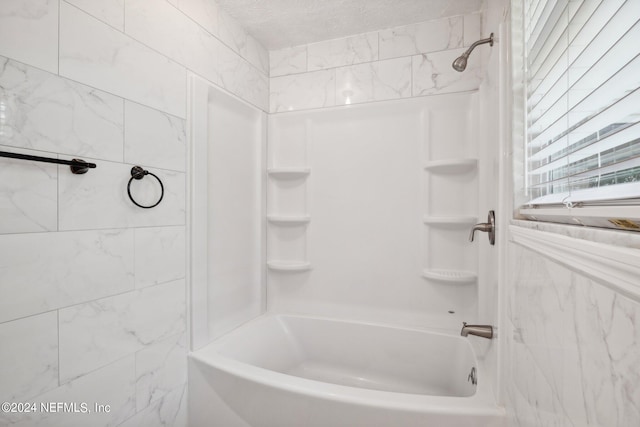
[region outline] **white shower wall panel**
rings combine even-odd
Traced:
[[[207,142],[208,162],[207,178],[208,224],[207,228],[209,336],[214,337],[235,327],[247,320],[260,314],[262,307],[262,243],[263,227],[262,223],[263,199],[262,182],[263,178],[263,113],[232,96],[210,87],[208,109],[208,138]]]
[[[267,260],[309,263],[310,271],[268,271],[268,309],[274,311],[313,314],[420,325],[453,330],[464,319],[472,319],[477,311],[477,287],[474,281],[465,284],[429,280],[423,277],[423,270],[431,268],[467,271],[477,270],[477,251],[467,240],[467,229],[459,226],[430,229],[423,218],[440,214],[434,200],[447,207],[445,214],[477,217],[477,173],[465,170],[462,179],[454,173],[442,179],[433,180],[432,173],[424,168],[427,163],[448,158],[474,158],[478,153],[473,138],[477,113],[475,92],[463,93],[270,115],[268,161],[269,167],[309,168],[309,175],[296,181],[269,178],[267,194],[268,212],[272,215],[309,215],[309,223],[288,231],[280,224],[268,224]],[[291,198],[286,205],[281,201],[288,190]],[[440,265],[433,264],[432,259],[442,260]],[[296,134],[295,143],[287,138]],[[429,180],[440,186],[434,189]]]

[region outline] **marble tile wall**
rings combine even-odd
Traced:
[[[0,150],[67,159],[78,157],[98,164],[85,175],[74,175],[64,166],[0,158],[0,393],[1,401],[89,403],[92,414],[65,412],[0,413],[0,425],[32,426],[109,425],[186,426],[186,338],[185,229],[187,76],[193,72],[261,109],[268,110],[268,53],[211,0],[3,0],[0,4]],[[126,189],[132,165],[140,165],[162,178],[166,192],[162,203],[152,210],[139,209],[129,201]],[[158,185],[150,177],[132,183],[132,192],[142,204],[154,201],[159,195]],[[95,412],[94,403],[111,406],[109,412]]]
[[[616,293],[612,289],[527,248],[510,242],[509,254],[510,278],[507,296],[503,382],[505,400],[510,426],[527,427],[568,426],[640,426],[640,303]],[[616,242],[621,239],[621,233],[609,233]],[[630,243],[637,239],[631,236]]]
[[[483,59],[487,56],[480,51],[475,53],[465,72],[460,73],[452,69],[451,64],[469,45],[481,37],[482,18],[480,13],[471,14],[410,25],[269,52],[270,76],[270,112],[275,113],[295,110],[316,108],[473,90],[478,88],[482,80]]]

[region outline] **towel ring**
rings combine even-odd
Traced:
[[[162,201],[164,194],[164,187],[162,182],[159,177],[152,173],[146,170],[139,166],[134,166],[131,170],[131,177],[128,182],[127,189],[128,195],[131,201],[138,207],[147,209],[152,208],[158,205]],[[155,204],[147,206],[142,205],[136,202],[132,196],[130,188],[131,184],[134,179],[140,180],[146,175],[150,175],[154,177],[159,183],[161,188],[161,194],[159,200]]]

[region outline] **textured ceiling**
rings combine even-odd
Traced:
[[[269,50],[327,40],[370,31],[377,30],[481,10],[482,0],[216,0],[220,7],[237,20],[251,34],[256,38]]]

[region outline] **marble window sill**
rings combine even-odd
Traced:
[[[563,224],[529,220],[512,219],[509,225],[552,233],[583,240],[615,246],[640,249],[640,232],[610,229]]]

